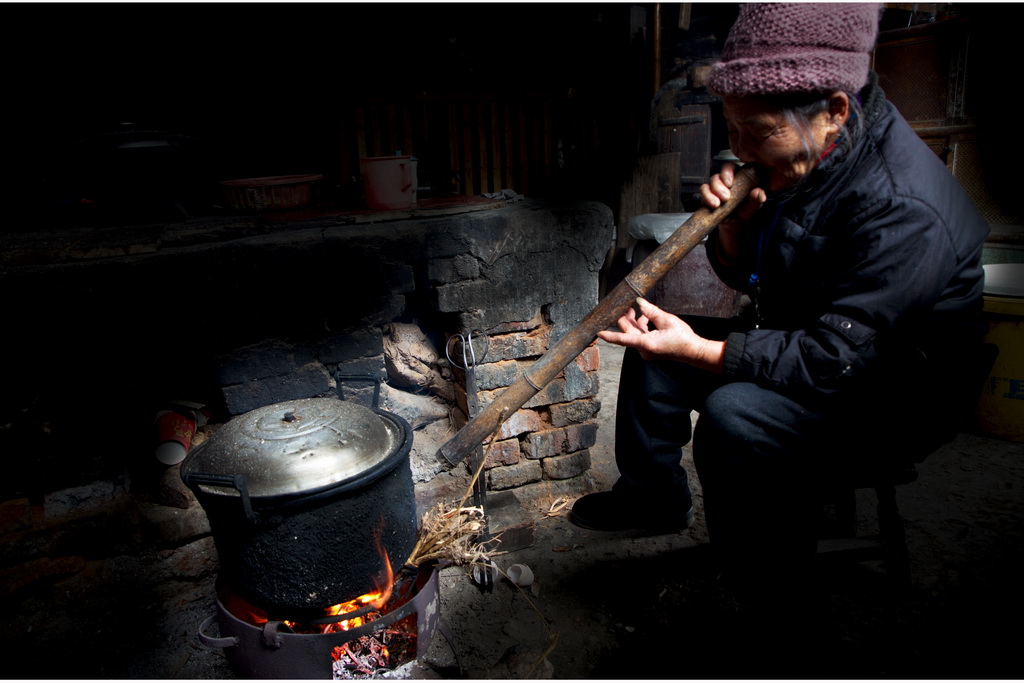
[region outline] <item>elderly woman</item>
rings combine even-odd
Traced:
[[[621,475],[613,490],[584,496],[573,506],[572,519],[581,526],[603,530],[642,528],[665,531],[686,529],[692,522],[691,496],[680,450],[690,439],[690,411],[698,411],[693,450],[712,547],[721,550],[725,571],[757,595],[796,586],[814,555],[817,491],[832,478],[879,464],[880,453],[917,461],[948,437],[981,336],[982,274],[980,255],[988,227],[947,169],[885,98],[868,66],[877,31],[879,6],[870,4],[763,3],[743,6],[726,42],[722,61],[713,67],[709,88],[722,97],[732,152],[759,170],[761,181],[742,206],[707,239],[707,256],[721,280],[751,296],[749,320],[683,320],[643,301],[619,320],[620,331],[601,332],[600,338],[626,347],[616,417],[616,459]],[[735,168],[728,164],[701,189],[704,205],[715,209],[730,194]]]

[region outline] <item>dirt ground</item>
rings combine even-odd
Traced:
[[[793,678],[789,670],[771,667],[751,656],[740,630],[734,599],[719,583],[709,558],[698,484],[695,479],[696,524],[685,533],[655,536],[587,531],[570,524],[567,511],[545,516],[557,496],[524,502],[524,513],[536,522],[533,544],[495,559],[503,569],[520,562],[532,568],[536,582],[524,591],[501,579],[490,592],[481,592],[458,566],[441,570],[441,631],[434,636],[427,658],[396,671],[393,677],[419,679],[653,679],[664,678],[735,679]],[[819,626],[834,654],[807,678],[877,679],[969,679],[1024,678],[1019,656],[1024,572],[1024,444],[965,434],[921,464],[919,481],[898,490],[898,501],[906,523],[914,583],[911,593],[896,598],[886,590],[881,563],[821,565],[816,579],[831,611]],[[38,656],[22,648],[6,657],[5,678],[170,679],[218,679],[235,677],[221,650],[204,646],[196,636],[202,621],[214,614],[213,577],[174,587],[173,598],[154,596],[149,602],[121,595],[99,596],[79,608],[92,616],[52,631],[80,635],[49,644],[41,631],[30,634],[34,653],[59,652],[60,657]],[[592,488],[605,489],[615,480],[611,431],[621,350],[602,343],[600,441],[592,450]],[[866,495],[858,507],[868,525],[873,518],[873,501]]]

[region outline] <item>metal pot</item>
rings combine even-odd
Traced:
[[[398,415],[331,397],[288,401],[260,408],[232,419],[205,442],[192,450],[181,466],[182,480],[192,489],[207,513],[220,559],[222,576],[241,597],[271,612],[295,615],[339,604],[375,590],[386,573],[384,553],[395,571],[404,564],[416,540],[416,517],[414,491],[408,458],[412,443],[412,427]]]

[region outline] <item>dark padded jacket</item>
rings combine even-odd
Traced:
[[[753,295],[759,315],[758,326],[727,337],[723,374],[731,381],[750,381],[811,402],[834,399],[893,398],[893,391],[906,396],[924,391],[927,406],[946,399],[965,373],[983,331],[981,247],[990,229],[944,164],[920,139],[872,81],[862,92],[864,129],[848,149],[828,156],[801,186],[784,196],[772,196],[757,215],[758,228],[744,233],[739,263],[727,269],[715,256],[717,232],[707,241],[709,259],[721,279],[732,287]]]

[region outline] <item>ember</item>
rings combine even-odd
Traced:
[[[412,616],[396,623],[393,627],[379,631],[334,648],[331,653],[333,662],[332,671],[334,680],[342,680],[371,678],[378,674],[392,670],[399,664],[409,661],[415,657],[415,625]]]

